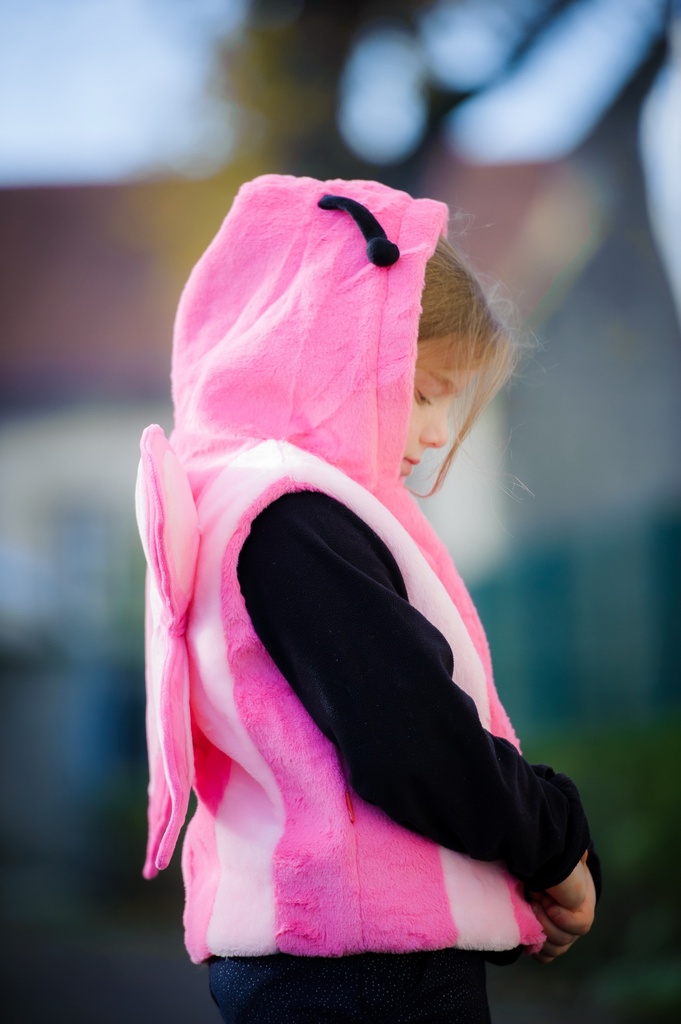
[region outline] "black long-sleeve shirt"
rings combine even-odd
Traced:
[[[261,642],[322,732],[339,747],[353,790],[401,824],[447,847],[484,861],[501,860],[529,889],[540,891],[565,879],[590,843],[587,821],[572,780],[543,765],[529,765],[509,742],[483,729],[473,700],[451,681],[455,657],[443,635],[409,602],[404,582],[394,557],[376,533],[344,505],[317,491],[284,495],[257,516],[239,557],[238,578],[248,611]]]

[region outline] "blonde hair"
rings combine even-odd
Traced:
[[[519,359],[519,345],[515,333],[496,314],[477,277],[464,258],[444,237],[440,235],[433,256],[427,261],[418,336],[417,366],[433,372],[470,373],[470,381],[455,402],[453,441],[442,462],[431,495],[441,486],[457,451],[479,415],[512,375]]]

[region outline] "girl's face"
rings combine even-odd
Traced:
[[[417,363],[415,375],[413,400],[408,432],[400,469],[400,478],[406,478],[420,461],[427,449],[444,447],[450,441],[450,416],[453,399],[464,390],[470,379],[470,373],[463,371],[448,372],[429,369]]]

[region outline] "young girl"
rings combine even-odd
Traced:
[[[149,565],[147,636],[148,734],[151,773],[147,878],[168,865],[194,789],[197,804],[183,843],[186,945],[194,962],[209,962],[211,991],[225,1022],[488,1021],[484,960],[511,961],[524,949],[548,963],[591,927],[595,898],[588,826],[575,787],[566,776],[526,762],[493,685],[488,649],[476,612],[455,567],[408,491],[409,475],[429,448],[446,449],[440,480],[476,416],[511,373],[515,359],[514,341],[494,317],[472,272],[445,239],[447,207],[369,182],[320,181],[269,175],[243,186],[215,240],[192,273],[178,311],[172,364],[176,424],[170,445],[156,425],[144,432],[137,498],[140,529]]]

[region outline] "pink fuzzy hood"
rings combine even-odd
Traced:
[[[283,439],[326,460],[374,493],[398,486],[399,468],[410,412],[421,296],[426,264],[447,224],[447,208],[443,203],[412,197],[372,181],[321,181],[268,174],[244,185],[210,247],[195,267],[181,299],[176,324],[172,375],[176,422],[173,445],[185,462],[193,457],[232,451],[248,440]],[[319,209],[318,202],[326,193],[348,197],[366,206],[401,252],[398,261],[390,267],[375,266],[368,258],[362,233],[347,211]]]

